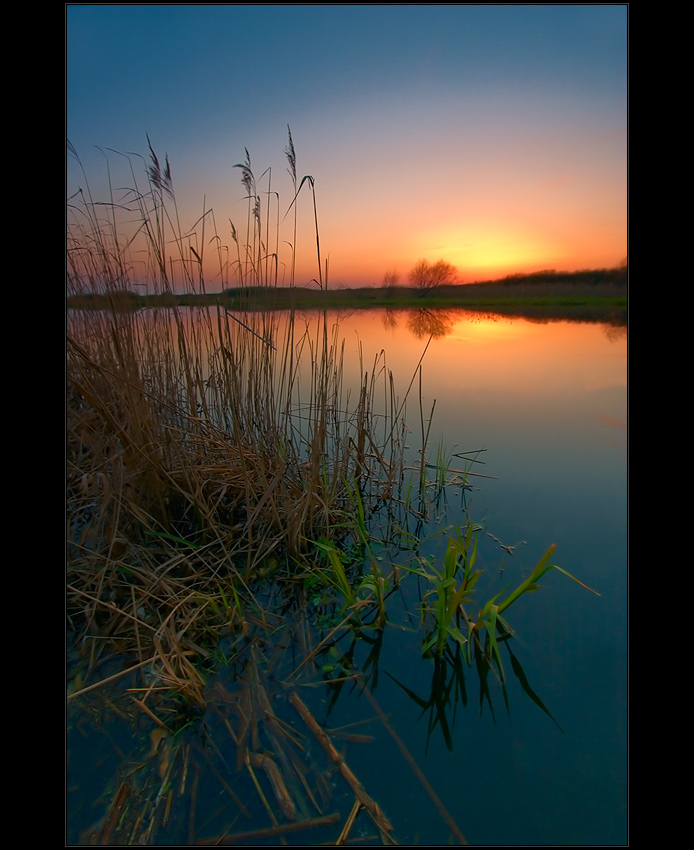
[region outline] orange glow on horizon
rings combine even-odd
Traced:
[[[321,244],[330,255],[330,280],[338,286],[381,286],[385,272],[397,273],[399,285],[408,285],[408,273],[420,258],[433,263],[441,259],[457,267],[455,282],[460,283],[499,279],[514,274],[525,274],[548,269],[566,272],[616,267],[627,254],[626,223],[597,221],[594,225],[572,220],[552,220],[546,211],[538,210],[526,213],[526,221],[507,218],[481,220],[473,224],[463,220],[433,225],[419,231],[413,221],[408,229],[399,223],[369,221],[361,227],[354,224],[348,228],[327,228],[321,232]]]
[[[248,204],[238,185],[238,174],[227,167],[223,182],[214,176],[221,170],[205,172],[202,183],[182,178],[175,191],[183,240],[167,232],[168,259],[176,273],[184,262],[197,279],[197,261],[188,246],[204,257],[205,286],[210,294],[244,282],[253,283],[253,262],[269,270],[269,285],[288,286],[291,278],[292,244],[296,243],[296,286],[317,286],[319,280],[329,288],[352,288],[383,285],[385,273],[397,275],[399,286],[408,286],[410,269],[420,260],[448,262],[456,268],[455,283],[471,283],[549,269],[564,272],[616,267],[627,255],[626,193],[619,167],[604,166],[588,190],[575,175],[563,174],[561,161],[547,180],[532,158],[517,171],[471,173],[462,183],[464,190],[441,195],[423,192],[406,164],[393,159],[390,195],[386,190],[367,195],[353,183],[354,168],[336,169],[331,158],[316,176],[316,211],[311,193],[304,191],[294,206],[289,204],[294,192],[278,179],[269,186],[265,177],[257,190],[261,199],[260,236],[255,235]],[[131,248],[135,286],[139,286],[144,253]],[[126,186],[130,176],[115,171],[124,164],[115,159],[113,181]],[[121,235],[139,226],[123,213]],[[316,215],[318,220],[321,262],[319,271],[316,238]],[[233,242],[231,220],[240,243]],[[297,214],[297,232],[294,238],[294,209]],[[246,239],[253,246],[246,252]]]

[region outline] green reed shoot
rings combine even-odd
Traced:
[[[449,539],[441,568],[437,570],[433,558],[429,559],[419,556],[419,568],[403,567],[408,571],[420,576],[428,581],[433,586],[424,596],[421,611],[423,625],[432,617],[434,622],[423,642],[422,653],[425,655],[432,651],[441,658],[450,638],[463,646],[468,640],[459,628],[458,617],[462,606],[473,599],[473,590],[482,571],[474,570],[477,554],[477,532],[480,528],[470,523],[464,535],[459,528]]]
[[[325,539],[321,539],[315,542],[316,548],[327,557],[330,569],[324,570],[317,566],[316,571],[332,586],[341,593],[345,601],[341,611],[343,612],[356,601],[356,594],[348,578],[339,552],[332,541]]]
[[[433,558],[418,557],[418,568],[403,568],[427,580],[433,586],[425,594],[421,608],[422,624],[428,627],[422,646],[423,656],[432,652],[441,658],[450,640],[466,647],[468,664],[472,661],[473,642],[479,650],[481,633],[485,634],[483,652],[489,661],[495,660],[503,681],[503,668],[499,647],[498,635],[506,637],[514,633],[501,614],[524,594],[540,589],[539,581],[549,570],[556,569],[592,592],[598,594],[562,568],[549,562],[557,546],[552,544],[526,579],[501,602],[496,602],[509,588],[502,590],[483,605],[476,617],[471,613],[475,597],[474,590],[482,571],[474,569],[477,556],[477,532],[481,527],[469,524],[464,536],[458,528],[453,536],[449,536],[442,566],[437,569]],[[464,621],[468,629],[461,628]]]
[[[550,564],[549,561],[556,549],[556,545],[552,544],[533,570],[528,578],[517,587],[504,601],[499,604],[498,609],[500,615],[505,610],[526,592],[531,592],[540,589],[539,580],[548,572],[553,569],[557,570],[565,575],[586,589],[600,597],[600,594],[576,578],[567,571],[555,564]]]

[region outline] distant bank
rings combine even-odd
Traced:
[[[544,271],[526,275],[513,275],[500,280],[463,284],[450,284],[426,290],[399,286],[350,288],[338,283],[320,290],[318,285],[287,288],[283,287],[249,286],[229,288],[217,293],[200,292],[143,294],[127,290],[116,290],[98,293],[88,292],[69,294],[66,306],[75,309],[136,309],[160,306],[220,305],[232,310],[342,308],[357,309],[380,307],[395,309],[435,309],[457,308],[541,318],[569,318],[590,321],[611,321],[617,324],[627,324],[628,276],[625,268],[570,272]]]

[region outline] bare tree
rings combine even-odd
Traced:
[[[409,274],[409,279],[412,285],[420,289],[420,294],[424,295],[428,291],[449,282],[451,282],[456,272],[456,268],[450,264],[442,260],[438,261],[432,265],[426,260],[419,260],[412,269]]]
[[[399,275],[393,271],[389,271],[384,274],[382,284],[384,288],[392,288],[396,286],[399,280]]]

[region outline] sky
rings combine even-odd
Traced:
[[[287,283],[293,234],[292,185],[285,154],[290,126],[297,159],[297,177],[313,176],[323,275],[327,258],[330,287],[380,285],[388,271],[404,283],[417,260],[443,260],[456,267],[456,281],[466,283],[543,269],[571,270],[617,266],[627,255],[628,5],[66,5],[66,136],[78,153],[94,197],[107,197],[107,165],[117,189],[128,162],[121,154],[148,155],[147,137],[161,160],[168,154],[182,230],[190,228],[211,208],[219,239],[233,255],[230,219],[245,237],[247,203],[238,165],[250,156],[265,225],[270,212],[268,247],[279,253],[278,281]],[[298,201],[297,284],[318,278],[313,200],[305,183]],[[65,170],[68,197],[86,181],[70,155]],[[139,181],[147,161],[131,157]],[[221,285],[217,267],[205,271]]]

